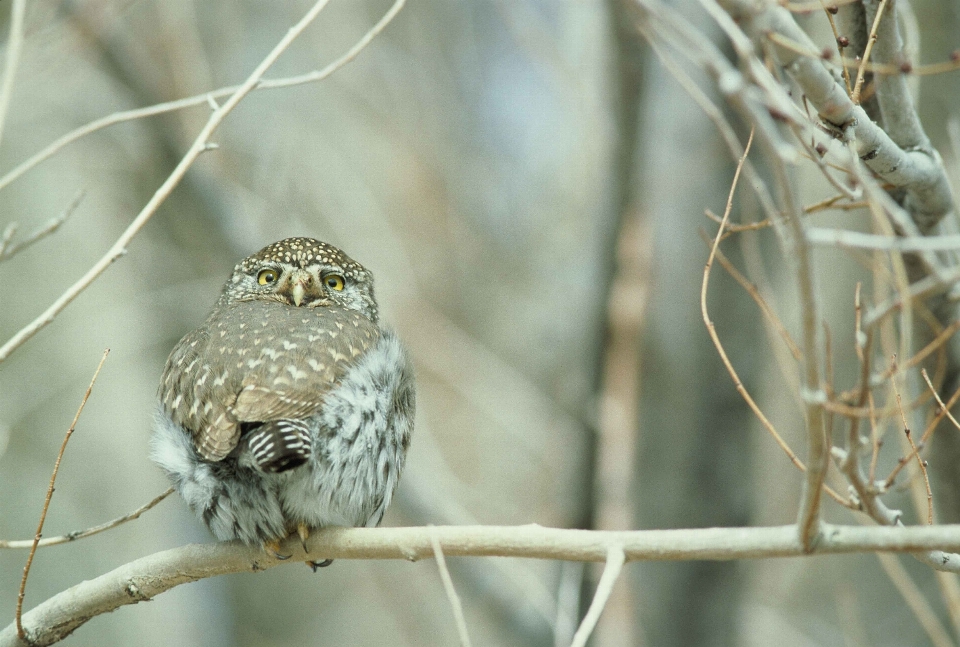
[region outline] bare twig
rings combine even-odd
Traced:
[[[960,395],[960,387],[951,398],[949,403],[945,404],[940,397],[938,392],[930,380],[926,370],[922,368],[921,373],[937,402],[940,407],[937,417],[931,423],[931,428],[924,435],[923,441],[926,439],[926,434],[933,429],[943,416],[947,417],[956,428],[960,431],[960,424],[950,411],[951,408]]]
[[[117,112],[89,123],[64,135],[20,164],[0,178],[0,191],[4,188],[70,144],[88,135],[113,125],[201,105],[210,105],[212,110],[217,110],[219,106],[214,99],[232,95],[239,90],[242,86],[229,86],[194,96],[137,109]],[[395,0],[394,4],[372,28],[343,55],[323,68],[300,75],[275,79],[263,79],[254,87],[254,91],[285,88],[320,81],[326,78],[351,61],[389,24],[404,5],[407,0]]]
[[[866,70],[866,66],[869,61],[870,55],[877,38],[877,31],[879,27],[884,10],[887,4],[887,0],[880,0],[879,6],[872,26],[858,71],[851,99],[855,104],[859,104],[861,100],[861,90]]]
[[[916,457],[919,467],[926,489],[926,495],[928,510],[927,519],[927,523],[933,525],[933,511],[932,494],[929,480],[926,468],[926,462],[919,455],[919,451],[918,446],[913,442],[911,431],[907,423],[906,418],[902,406],[900,393],[897,390],[896,397],[905,436],[911,449],[911,455]]]
[[[757,287],[732,264],[718,247],[715,251],[715,258],[733,279],[743,288],[759,307],[765,318],[781,338],[795,360],[799,361],[803,357],[800,349],[782,322],[760,293]],[[701,235],[709,247],[713,244],[706,237],[705,231],[700,230]]]
[[[26,4],[26,0],[13,0],[11,8],[10,28],[6,51],[3,82],[0,86],[0,140],[2,140],[2,135],[11,97],[13,83],[19,63],[23,42],[23,32]]]
[[[453,584],[440,543],[434,531],[435,526],[430,526],[430,540],[442,582],[453,612],[460,640],[461,647],[472,647],[463,611],[462,604]]]
[[[12,243],[12,238],[16,228],[15,222],[10,224],[6,229],[0,241],[0,262],[7,260],[37,242],[57,231],[64,222],[71,216],[85,196],[85,191],[81,190],[75,196],[69,205],[57,217],[52,219],[44,226],[17,243]]]
[[[35,544],[41,548],[68,543],[106,531],[138,518],[145,512],[154,507],[174,492],[175,488],[171,487],[144,505],[130,513],[105,523],[82,530],[55,537],[44,538]],[[30,548],[34,545],[35,539],[26,540],[0,540],[0,549],[19,549]]]
[[[931,381],[925,369],[921,369],[921,373],[939,406],[938,412],[928,424],[920,440],[907,456],[902,457],[883,483],[883,490],[890,489],[899,473],[919,451],[928,445],[930,438],[944,417],[948,417],[955,426],[960,430],[960,425],[950,412],[951,407],[960,399],[960,387],[956,390],[945,405],[941,399],[938,392]],[[871,472],[871,483],[875,477]]]
[[[742,169],[753,138],[753,130],[735,173],[724,214],[705,266],[701,289],[700,303],[702,316],[709,335],[720,356],[721,360],[734,382],[735,388],[760,421],[797,468],[806,473],[807,468],[782,438],[753,399],[742,383],[737,372],[730,361],[716,331],[707,309],[706,298],[709,282],[710,271],[727,221],[732,207],[732,200],[741,169]],[[823,487],[833,499],[842,505],[849,506],[848,502],[828,486]]]
[[[209,138],[231,111],[261,82],[264,74],[290,45],[313,21],[330,0],[318,0],[299,22],[293,26],[239,88],[235,90],[225,102],[211,114],[206,124],[178,165],[106,254],[80,279],[57,299],[46,311],[18,332],[0,348],[0,361],[4,360],[13,352],[49,323],[114,262],[126,253],[126,248],[129,243],[150,219],[180,181],[199,156],[208,149]]]
[[[106,348],[82,399],[74,418],[65,435],[57,456],[42,509],[37,529],[30,552],[24,567],[18,593],[15,616],[15,622],[18,636],[21,640],[26,637],[21,621],[22,609],[28,575],[40,540],[45,519],[54,491],[54,487],[60,464],[68,442],[76,427],[77,423],[95,384],[98,376],[110,350]]]
[[[572,640],[571,647],[584,647],[597,623],[623,567],[626,558],[622,546],[613,546],[608,551],[606,563],[595,593],[587,612]]]

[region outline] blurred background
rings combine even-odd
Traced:
[[[794,521],[801,477],[751,416],[718,359],[699,314],[699,288],[707,249],[698,234],[707,207],[721,214],[734,166],[712,125],[636,35],[628,2],[593,0],[410,0],[393,23],[353,62],[322,83],[252,93],[213,136],[220,150],[204,154],[121,259],[49,326],[0,365],[0,540],[32,537],[58,448],[104,348],[112,350],[64,458],[44,533],[48,537],[95,525],[137,508],[168,487],[146,450],[160,372],[172,345],[205,317],[236,261],[271,242],[295,234],[336,244],[375,273],[382,311],[411,349],[418,372],[418,420],[405,474],[384,525],[536,523],[556,527],[661,528],[782,524]],[[22,58],[0,147],[2,174],[59,136],[98,117],[239,83],[310,6],[308,1],[36,0],[28,5]],[[927,635],[873,555],[759,562],[629,564],[595,636],[594,645],[926,645]],[[458,638],[434,562],[340,561],[316,574],[297,565],[206,580],[92,620],[67,641],[74,645],[452,645]],[[0,337],[3,342],[42,311],[104,254],[177,163],[210,113],[205,106],[106,128],[69,146],[0,193],[0,228],[15,220],[26,235],[63,211],[80,189],[86,196],[61,230],[0,266]],[[448,559],[475,645],[565,645],[589,601],[598,572],[592,565],[485,558]],[[143,555],[211,537],[175,495],[138,520],[96,537],[37,552],[24,608]],[[742,378],[794,448],[802,449],[802,418],[791,381],[768,348],[757,308],[739,286],[715,269],[710,298],[712,318]],[[391,5],[385,0],[335,0],[267,75],[274,78],[321,68],[356,42]],[[725,248],[733,262],[759,276],[789,329],[796,330],[792,283],[768,230]],[[921,85],[921,119],[954,172],[956,156],[948,135],[960,98],[960,76],[954,73]],[[913,4],[922,29],[920,60],[945,60],[960,34],[959,5],[920,0]],[[836,346],[851,354],[853,279],[822,282]],[[0,550],[0,626],[11,620],[26,551]],[[932,573],[902,558],[935,615],[944,615]],[[819,256],[824,279],[863,272],[843,254]],[[716,31],[693,0],[672,3],[712,39]],[[801,23],[825,43],[830,39],[822,14]],[[855,363],[837,364],[838,382],[853,383]],[[828,521],[854,522],[844,510],[828,502]],[[756,219],[756,206],[745,198],[734,218]],[[6,39],[10,10],[0,4],[0,38]],[[826,195],[811,173],[804,196]],[[707,94],[711,84],[690,70]]]

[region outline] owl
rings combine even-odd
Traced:
[[[329,526],[378,526],[397,486],[414,426],[415,382],[409,357],[394,331],[380,325],[371,272],[332,245],[309,238],[289,238],[270,245],[241,261],[234,269],[206,321],[179,341],[167,360],[161,380],[150,456],[166,473],[183,499],[217,538],[261,546],[269,555],[281,559],[280,542],[295,531],[305,547],[311,530]],[[315,569],[327,563],[306,562]]]

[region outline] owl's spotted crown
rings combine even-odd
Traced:
[[[350,258],[340,249],[327,243],[310,238],[300,237],[292,237],[271,244],[245,259],[237,266],[237,270],[249,272],[265,263],[273,262],[296,265],[303,268],[316,264],[333,265],[342,269],[345,275],[357,277],[367,273],[364,267]]]

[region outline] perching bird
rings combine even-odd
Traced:
[[[260,545],[272,556],[285,559],[279,552],[280,541],[296,530],[305,546],[311,530],[327,526],[378,526],[397,486],[414,424],[415,390],[412,365],[394,332],[380,326],[371,273],[334,246],[308,238],[288,238],[266,247],[237,265],[205,323],[181,339],[169,356],[162,377],[151,453],[154,461],[169,475],[179,493],[218,538]]]

